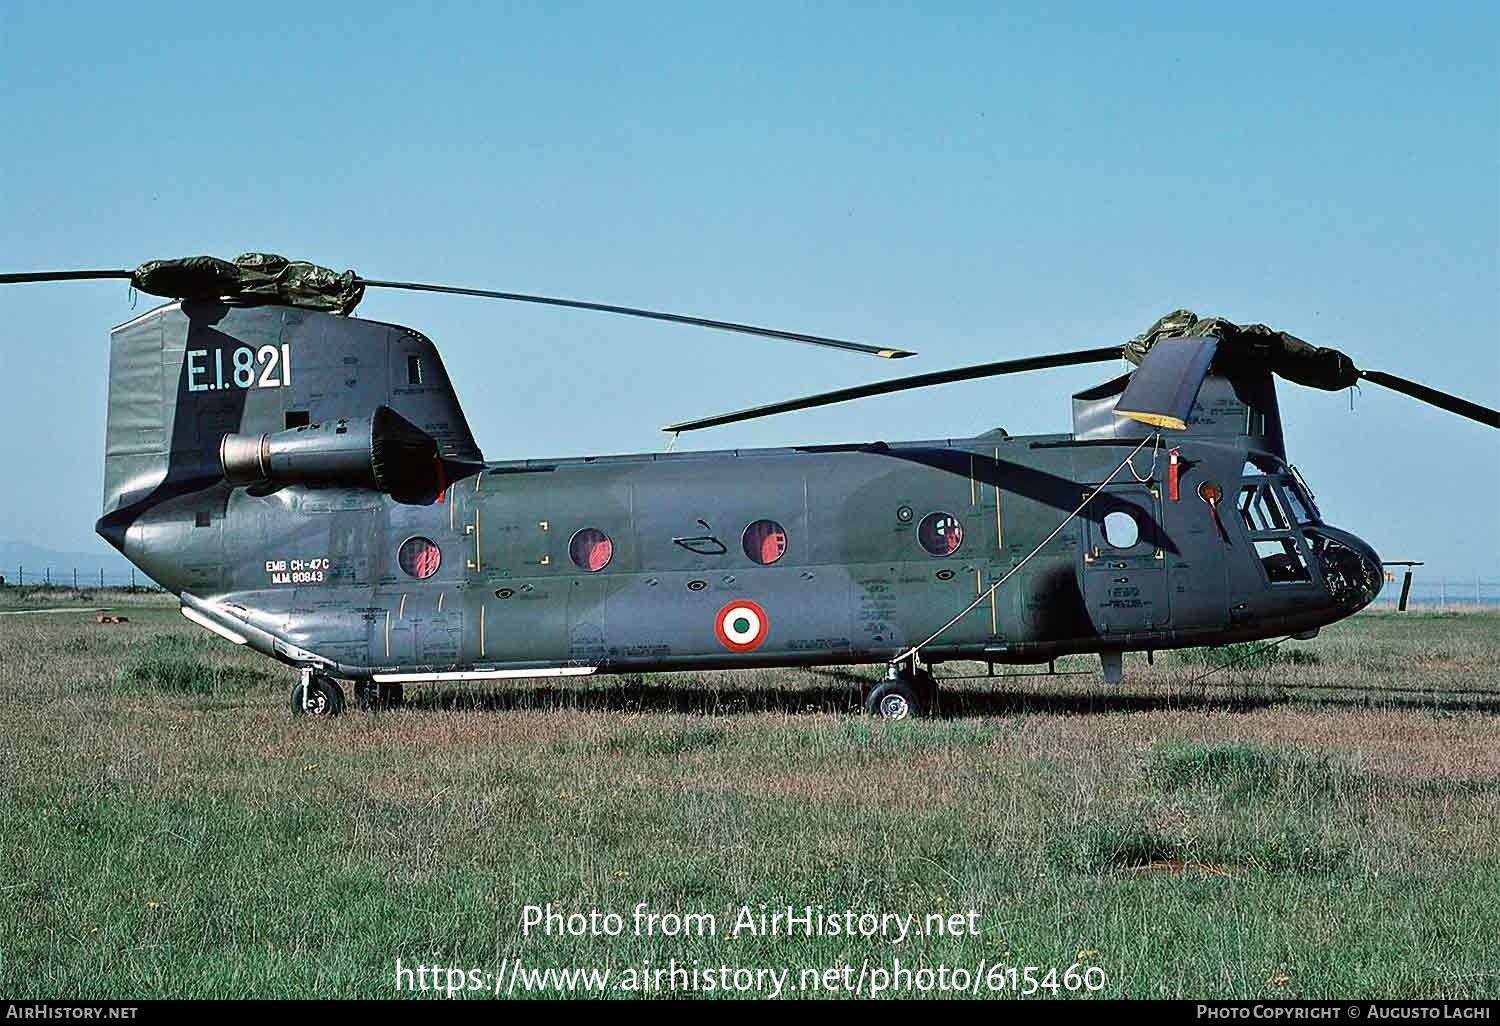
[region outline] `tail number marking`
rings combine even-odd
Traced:
[[[233,388],[271,388],[291,385],[290,346],[284,343],[279,347],[267,344],[257,348],[242,346],[230,350],[218,349],[193,349],[187,351],[188,392],[218,391]]]

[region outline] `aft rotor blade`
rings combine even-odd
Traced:
[[[1404,378],[1378,371],[1360,371],[1359,376],[1363,379],[1399,392],[1441,409],[1495,428],[1500,428],[1500,412]]]
[[[359,278],[363,286],[471,296],[610,313],[689,325],[774,339],[792,341],[891,359],[915,355],[913,351],[875,346],[839,339],[673,313],[563,298],[429,284]]]
[[[132,270],[116,270],[79,270],[8,273],[0,274],[0,284],[10,284],[101,279],[132,278]]]
[[[847,388],[666,426],[663,431],[674,433],[718,426],[784,413],[935,385],[1051,368],[1115,360],[1120,358],[1121,352],[1119,345],[1100,348],[996,362],[917,375]]]

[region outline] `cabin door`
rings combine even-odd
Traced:
[[[1145,634],[1165,628],[1170,622],[1169,594],[1161,527],[1161,500],[1159,490],[1147,484],[1111,485],[1085,509],[1087,528],[1082,532],[1085,548],[1083,555],[1085,603],[1093,626],[1103,635]]]

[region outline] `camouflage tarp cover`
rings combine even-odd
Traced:
[[[192,299],[244,306],[280,304],[347,315],[358,305],[365,287],[353,270],[340,274],[328,268],[271,254],[245,253],[232,262],[206,256],[146,262],[134,271],[132,285],[144,292],[169,298]]]
[[[1359,373],[1352,359],[1338,350],[1315,346],[1291,334],[1274,330],[1263,324],[1240,325],[1222,318],[1201,319],[1189,310],[1177,310],[1158,319],[1148,331],[1126,343],[1124,350],[1125,357],[1138,365],[1155,344],[1164,339],[1188,337],[1216,336],[1220,341],[1213,363],[1214,372],[1230,374],[1264,369],[1299,384],[1333,391],[1356,385]]]

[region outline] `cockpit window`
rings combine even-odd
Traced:
[[[1317,514],[1303,488],[1283,462],[1269,454],[1255,453],[1246,462],[1236,508],[1268,580],[1273,585],[1311,584],[1315,570],[1302,537],[1301,526],[1316,522]]]
[[[1284,478],[1281,483],[1287,505],[1292,516],[1298,524],[1304,525],[1318,522],[1318,517],[1310,500],[1306,497],[1301,487],[1297,482]]]
[[[1256,483],[1247,483],[1242,486],[1238,508],[1247,528],[1252,532],[1284,531],[1289,529],[1289,524],[1274,491],[1266,481]]]
[[[1284,512],[1292,524],[1301,525],[1319,523],[1321,517],[1308,487],[1295,467],[1276,455],[1261,451],[1248,452],[1242,471],[1244,485],[1241,495],[1241,512],[1245,512],[1246,503],[1252,501],[1250,491],[1256,485],[1267,488],[1274,494],[1262,499],[1257,497],[1254,502],[1267,507],[1266,513]],[[1283,523],[1254,516],[1245,520],[1251,531],[1283,530],[1290,529]],[[1275,488],[1270,488],[1269,481],[1277,483]]]
[[[1304,583],[1310,580],[1307,564],[1293,539],[1288,537],[1256,541],[1254,545],[1268,577],[1273,584]]]
[[[1248,478],[1263,475],[1274,475],[1285,470],[1284,464],[1279,458],[1269,453],[1256,451],[1248,453],[1242,471],[1242,476]]]

